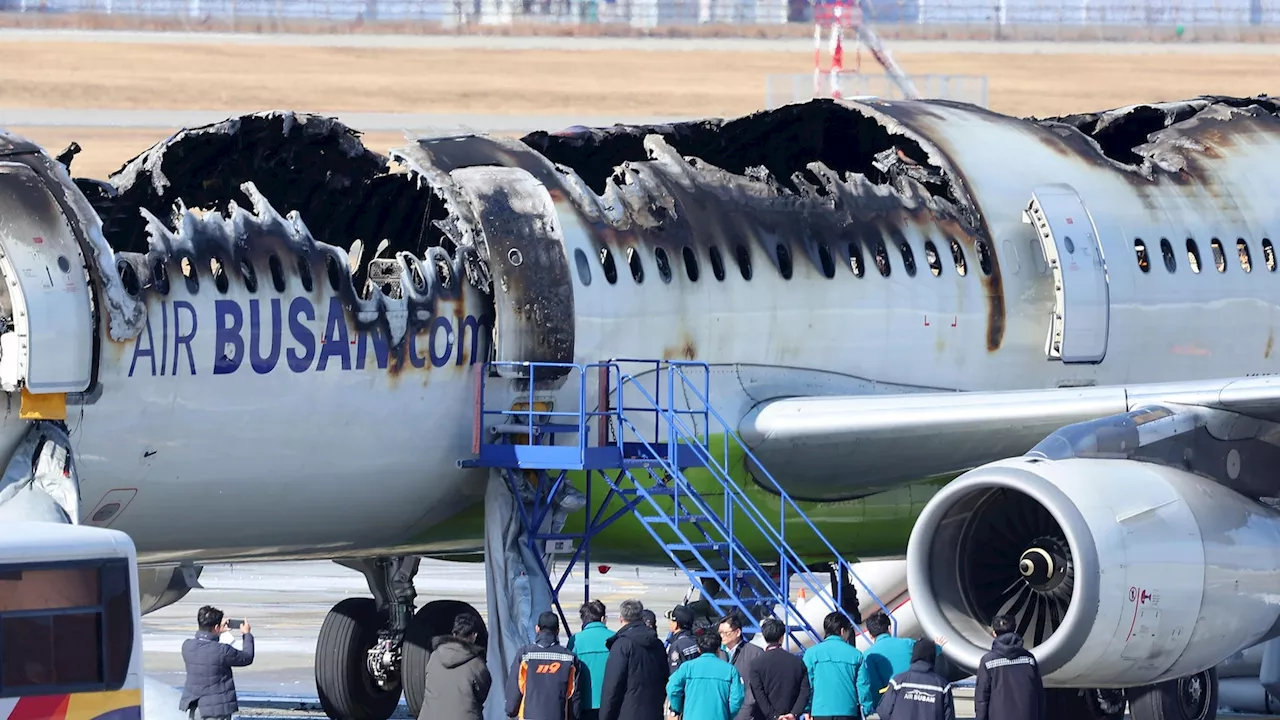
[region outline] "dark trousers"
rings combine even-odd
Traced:
[[[582,709],[579,716],[579,720],[598,720],[599,716],[599,709]]]

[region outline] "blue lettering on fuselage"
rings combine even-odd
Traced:
[[[386,331],[380,324],[358,331],[352,340],[340,298],[333,297],[321,313],[307,297],[251,299],[244,303],[224,298],[214,301],[212,318],[200,319],[191,301],[160,301],[158,314],[154,306],[135,342],[128,375],[151,376],[213,374],[293,372],[338,372],[375,366],[379,369],[411,367],[416,368],[473,365],[480,350],[480,336],[485,330],[478,319],[470,315],[456,319],[451,316],[437,316],[393,349]],[[193,345],[200,331],[213,335],[213,355],[199,371]]]

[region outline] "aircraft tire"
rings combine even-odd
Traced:
[[[378,631],[388,622],[385,614],[378,611],[375,600],[371,598],[346,598],[334,606],[324,620],[317,639],[315,663],[316,687],[321,704],[327,716],[336,720],[388,720],[398,705],[401,693],[398,682],[394,690],[384,690],[377,685],[367,668],[367,651],[377,642]]]
[[[1216,720],[1219,700],[1218,677],[1216,667],[1194,675],[1128,690],[1130,713],[1133,720]]]
[[[405,699],[412,717],[419,718],[425,692],[426,667],[430,656],[432,638],[451,634],[455,617],[463,614],[470,614],[476,618],[480,629],[477,635],[477,645],[487,650],[488,635],[485,623],[474,607],[464,602],[453,600],[439,600],[428,603],[415,612],[406,635],[402,651],[401,676]]]

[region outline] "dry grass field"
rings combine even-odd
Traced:
[[[762,108],[765,74],[810,72],[813,56],[772,52],[486,51],[342,48],[23,42],[0,63],[0,107],[95,109],[261,110],[268,109],[351,112],[475,113],[497,115],[580,115],[733,116]],[[1273,57],[1183,54],[1174,47],[1150,55],[963,55],[903,54],[898,59],[909,73],[982,74],[988,76],[991,109],[1017,115],[1051,115],[1204,94],[1253,94],[1280,91],[1280,65]],[[102,175],[169,133],[165,130],[119,130],[59,128],[12,128],[58,151],[74,138],[85,150],[75,161],[77,173]],[[395,132],[366,135],[369,146],[382,151],[401,140]],[[874,62],[864,53],[864,70],[875,71]]]

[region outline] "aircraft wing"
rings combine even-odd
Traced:
[[[788,398],[764,402],[747,414],[740,426],[740,435],[755,456],[795,499],[832,501],[860,497],[914,481],[948,478],[989,462],[1036,451],[1117,457],[1160,452],[1159,443],[1173,434],[1196,433],[1197,461],[1208,463],[1233,449],[1259,456],[1263,468],[1278,466],[1280,455],[1280,377],[1239,377],[1205,381],[989,392],[963,392]],[[1246,473],[1236,478],[1224,478],[1236,491],[1259,498],[1275,492],[1274,481]],[[1160,419],[1159,432],[1146,424]],[[1158,414],[1139,411],[1159,407]],[[1214,467],[1212,477],[1224,474]]]

